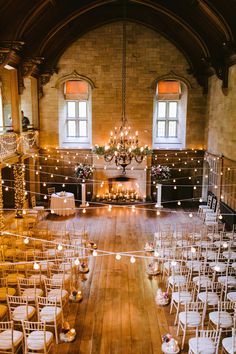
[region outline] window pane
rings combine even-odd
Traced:
[[[79,104],[79,117],[82,118],[86,118],[87,116],[87,102],[85,101],[80,101]]]
[[[168,136],[171,137],[176,137],[177,133],[176,135],[177,122],[175,121],[169,121],[168,132]]]
[[[157,124],[157,137],[165,137],[165,121],[158,121]]]
[[[169,117],[172,118],[176,118],[177,116],[177,102],[169,102]]]
[[[68,121],[67,122],[67,127],[68,137],[75,137],[76,135],[76,121],[70,120]]]
[[[69,101],[71,102],[67,102],[68,117],[71,118],[75,118],[75,102]]]
[[[79,136],[82,137],[87,137],[87,121],[79,121]]]
[[[166,117],[166,102],[158,102],[158,118],[162,118]]]

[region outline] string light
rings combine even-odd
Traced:
[[[157,211],[156,214],[158,217],[160,215],[160,211]]]
[[[130,259],[130,261],[132,264],[136,262],[136,260],[134,256],[133,255]]]
[[[77,257],[76,260],[75,259],[74,263],[77,267],[80,263],[79,259]]]
[[[179,200],[177,204],[180,206],[181,204],[181,202]]]
[[[96,250],[95,249],[92,253],[92,254],[95,258],[98,254]]]
[[[115,256],[116,260],[120,260],[121,259],[121,255],[120,254],[116,254],[116,258]]]
[[[84,213],[86,213],[86,209],[84,208],[83,207],[82,213],[86,214]]]
[[[39,270],[40,267],[38,263],[36,261],[33,266],[34,270]]]
[[[57,251],[62,251],[63,247],[60,243],[57,248],[59,250]]]
[[[196,253],[196,248],[195,247],[191,247],[191,251],[192,253]]]
[[[193,214],[191,213],[189,213],[189,217],[192,218],[193,216]]]
[[[29,244],[29,238],[27,236],[24,240],[24,244]]]

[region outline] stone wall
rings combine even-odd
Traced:
[[[235,89],[236,85],[236,64],[229,69],[229,87],[227,96],[224,95],[221,88],[223,82],[215,76],[209,79],[208,109],[208,117],[207,140],[208,151],[214,154],[220,155],[222,154],[231,159],[236,160],[236,138],[235,134],[236,124],[236,93]]]
[[[58,81],[75,70],[81,75],[88,77],[95,85],[92,94],[92,144],[103,144],[107,141],[110,130],[120,123],[121,111],[121,75],[122,53],[122,23],[116,22],[96,29],[86,34],[75,42],[64,52],[58,64],[58,74],[54,74],[48,84],[44,86],[44,95],[40,102],[40,114],[41,146],[59,146],[58,128],[59,124],[58,120],[60,115],[63,85],[58,85]],[[206,104],[206,98],[202,93],[202,89],[193,77],[187,74],[188,64],[181,52],[171,43],[159,34],[139,24],[128,23],[127,28],[127,101],[126,105],[128,122],[134,130],[140,130],[140,142],[152,146],[153,101],[155,92],[153,85],[156,79],[173,71],[177,75],[186,79],[190,85],[189,89],[187,115],[186,148],[199,148],[205,145],[203,132],[205,128]]]

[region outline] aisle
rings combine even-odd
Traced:
[[[137,260],[133,265],[128,258],[124,257],[119,261],[113,256],[94,257],[90,262],[90,272],[86,276],[87,280],[81,282],[84,298],[81,304],[70,304],[68,319],[71,324],[75,326],[77,333],[76,341],[69,344],[61,344],[55,348],[57,354],[67,353],[96,354],[160,354],[161,335],[173,331],[169,324],[173,323],[173,318],[169,314],[169,308],[158,308],[155,302],[155,296],[157,288],[160,284],[160,277],[149,278],[145,272],[146,260]],[[167,223],[188,222],[190,218],[185,214],[163,213],[162,217],[157,217],[155,213],[149,213],[145,211],[132,212],[123,208],[113,208],[111,213],[103,209],[99,209],[79,215],[76,220],[81,223],[81,228],[85,227],[89,233],[90,239],[95,241],[100,249],[118,252],[123,251],[142,250],[146,241],[151,241],[154,233],[157,229],[157,222]]]

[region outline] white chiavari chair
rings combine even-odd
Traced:
[[[24,297],[18,296],[9,296],[8,294],[7,298],[8,308],[9,310],[10,320],[16,322],[16,323],[20,323],[25,320],[30,320],[34,317],[35,313],[35,307],[31,305],[29,305],[28,299]]]
[[[219,350],[219,346],[221,334],[221,330],[197,330],[196,333],[196,337],[190,339],[189,342],[189,349],[188,354],[218,354]]]
[[[34,322],[24,321],[23,320],[22,325],[24,336],[24,353],[27,354],[31,354],[35,353],[42,354],[49,354],[53,349],[53,333],[50,333],[52,332],[46,330],[46,323],[44,322]]]
[[[47,327],[50,327],[54,329],[55,333],[56,342],[58,345],[58,326],[61,325],[62,327],[63,319],[63,313],[62,308],[60,304],[57,300],[57,298],[47,297],[37,297],[36,305],[37,307],[37,312],[39,321],[44,322],[46,323]]]
[[[14,322],[12,321],[8,321],[6,322],[0,322],[0,352],[1,354],[5,354],[9,353],[13,354],[17,353],[22,350],[23,338],[23,333],[20,331],[14,329]]]

